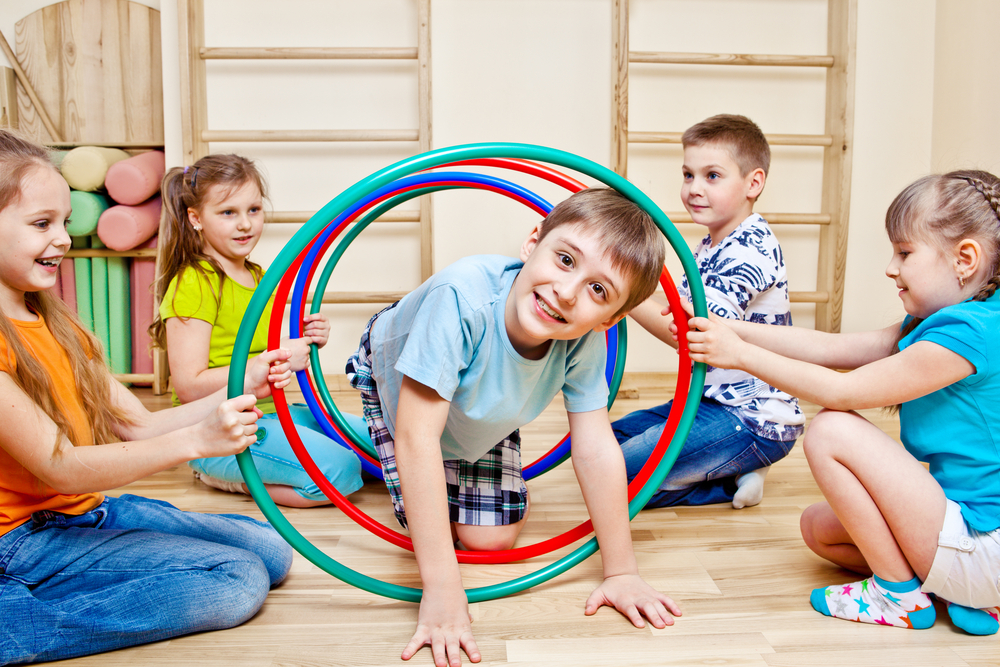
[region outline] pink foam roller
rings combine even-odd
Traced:
[[[150,349],[150,338],[147,330],[153,319],[154,303],[152,288],[155,277],[155,258],[134,258],[131,265],[132,331],[132,373],[149,374],[153,373],[153,361]],[[156,248],[157,237],[154,237],[142,245],[143,248]]]
[[[149,240],[158,230],[161,206],[161,198],[157,196],[137,206],[119,205],[111,207],[101,214],[97,227],[97,235],[108,248],[120,251],[130,250]]]
[[[76,290],[74,260],[65,258],[61,262],[59,268],[59,274],[61,290],[61,297],[75,313],[77,309],[76,302]]]
[[[105,186],[110,197],[120,204],[137,205],[145,201],[159,192],[162,179],[165,172],[165,157],[162,151],[149,151],[115,163],[109,167],[105,180]]]

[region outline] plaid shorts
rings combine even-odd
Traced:
[[[453,523],[490,526],[508,525],[519,521],[524,517],[528,492],[522,476],[519,432],[516,430],[475,463],[462,460],[445,460],[444,465],[450,519]],[[347,361],[346,370],[350,384],[361,392],[364,415],[382,467],[384,479],[390,493],[396,518],[403,527],[407,527],[399,478],[395,462],[394,441],[385,424],[376,383],[372,375],[371,361],[370,330],[377,317],[388,308],[371,317],[362,335],[359,348]]]

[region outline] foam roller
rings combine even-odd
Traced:
[[[113,203],[102,194],[77,190],[71,190],[70,199],[71,199],[72,215],[67,230],[70,236],[88,236],[96,232],[99,218]]]
[[[131,326],[131,302],[128,260],[123,257],[108,257],[107,262],[108,322],[109,342],[107,350],[112,374],[126,374],[131,372],[132,351]]]
[[[76,295],[75,273],[74,260],[69,258],[63,258],[59,267],[59,275],[61,291],[60,294],[65,303],[69,306],[72,311],[77,312]]]
[[[93,331],[101,342],[107,356],[111,344],[110,333],[108,279],[108,257],[93,257],[91,261],[91,277],[93,317]],[[105,247],[97,237],[91,237],[92,247],[99,248]]]
[[[112,199],[121,204],[132,205],[140,204],[158,193],[165,170],[165,157],[162,151],[150,151],[117,162],[109,167],[105,181],[105,186]]]
[[[77,313],[83,325],[90,331],[94,331],[91,258],[74,258],[73,265],[75,277]],[[73,248],[90,248],[90,237],[77,237],[73,239]]]
[[[120,149],[94,146],[82,146],[70,150],[63,159],[60,165],[61,173],[71,188],[84,191],[94,191],[103,187],[108,170],[113,164],[129,157],[128,153]]]
[[[152,289],[155,278],[155,258],[133,258],[131,265],[132,327],[132,372],[140,374],[153,374],[153,360],[150,346],[151,342],[148,332],[148,328],[152,322],[154,313],[154,300]],[[154,237],[141,248],[156,248],[157,237]]]
[[[97,235],[109,249],[121,251],[130,250],[144,243],[157,233],[159,225],[161,205],[161,198],[157,196],[137,206],[116,205],[106,210],[100,217],[97,227]]]

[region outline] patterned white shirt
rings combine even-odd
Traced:
[[[711,246],[711,236],[706,236],[695,249],[694,256],[704,284],[708,310],[723,318],[783,326],[792,326],[786,271],[780,246],[765,220],[758,214],[752,214],[716,246]],[[797,399],[742,371],[709,367],[703,396],[717,401],[734,414],[756,434],[772,440],[793,441],[801,435],[805,419],[799,408]],[[685,275],[678,290],[682,297],[690,300],[690,289]]]

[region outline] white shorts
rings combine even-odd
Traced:
[[[972,608],[980,609],[1000,606],[1000,529],[985,533],[969,527],[962,516],[960,506],[953,501],[947,500],[946,516],[939,537],[937,550],[929,572],[921,587],[922,592],[933,593],[947,601]]]

